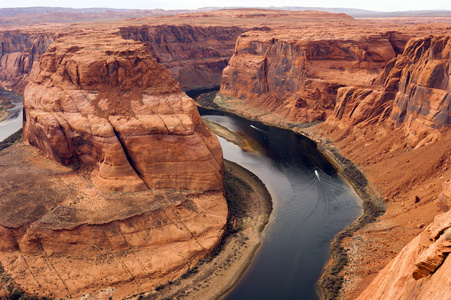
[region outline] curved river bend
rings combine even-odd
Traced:
[[[273,211],[263,235],[263,241],[250,266],[236,286],[225,299],[318,299],[318,289],[316,282],[329,257],[330,240],[341,230],[352,223],[362,212],[360,201],[350,186],[338,175],[336,171],[323,155],[317,150],[314,142],[290,131],[268,126],[237,117],[231,114],[200,109],[202,117],[221,125],[244,136],[252,147],[252,151],[246,151],[219,137],[225,158],[239,164],[253,172],[265,183],[273,199]],[[0,141],[12,134],[22,127],[22,101],[14,101],[16,106],[10,110],[10,115],[8,119],[0,123]]]
[[[329,258],[330,241],[336,234],[354,221],[362,212],[360,200],[353,190],[340,176],[324,156],[318,151],[314,142],[291,131],[268,126],[225,113],[200,109],[202,117],[225,127],[244,136],[253,147],[253,151],[245,151],[233,144],[219,137],[225,159],[235,162],[248,169],[258,176],[266,185],[273,199],[273,211],[263,235],[263,241],[250,266],[235,288],[227,295],[226,299],[319,299],[319,293],[316,282]]]

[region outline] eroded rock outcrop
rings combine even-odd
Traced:
[[[228,66],[223,73],[223,80],[220,93],[233,98],[238,98],[248,102],[251,107],[262,108],[290,122],[305,123],[324,120],[333,112],[337,91],[340,87],[358,84],[367,85],[374,79],[387,62],[395,57],[408,39],[407,35],[397,34],[392,32],[368,35],[358,34],[347,36],[340,32],[331,32],[332,36],[324,36],[319,31],[317,35],[301,31],[275,31],[267,33],[249,32],[241,35],[237,42],[235,53]]]
[[[450,37],[432,37],[420,38],[409,41],[403,54],[389,62],[372,87],[363,88],[349,87],[338,89],[337,105],[333,115],[327,122],[347,124],[354,126],[365,126],[369,124],[384,123],[390,124],[395,128],[403,126],[406,130],[410,144],[413,147],[432,142],[438,139],[441,130],[448,128],[450,123],[451,107],[449,63],[451,46]]]
[[[0,215],[0,261],[5,273],[1,280],[9,280],[0,291],[0,297],[10,297],[11,285],[30,294],[54,298],[95,297],[111,297],[120,299],[148,291],[179,277],[216,248],[223,235],[228,213],[222,185],[223,158],[218,140],[202,122],[194,102],[183,93],[164,67],[158,64],[143,44],[106,33],[82,33],[59,38],[41,58],[38,68],[33,71],[34,76],[25,91],[25,105],[24,140],[50,160],[38,155],[30,146],[19,144],[1,152]]]
[[[438,197],[436,204],[442,211],[446,212],[450,210],[451,206],[451,179],[446,181],[443,184],[443,190]]]
[[[361,230],[348,242],[350,267],[343,272],[346,285],[341,295],[346,299],[355,299],[383,268],[389,263],[365,293],[361,295],[361,299],[447,299],[449,291],[440,292],[436,287],[449,286],[449,267],[442,267],[450,263],[445,260],[449,246],[443,233],[446,229],[446,217],[433,226],[445,226],[440,234],[428,236],[429,244],[419,243],[425,236],[414,238],[423,227],[430,223],[438,213],[437,204],[443,212],[448,210],[447,183],[451,177],[451,154],[449,76],[449,58],[450,44],[448,35],[410,39],[403,53],[388,63],[384,70],[370,86],[349,86],[338,89],[336,107],[333,114],[322,124],[311,129],[333,142],[342,155],[352,160],[365,174],[371,183],[380,188],[380,195],[387,204],[387,213],[379,218],[378,222],[367,226]],[[412,239],[414,240],[403,250]]]
[[[204,126],[192,100],[183,93],[164,67],[158,64],[142,44],[113,37],[93,42],[90,37],[87,43],[82,37],[77,43],[63,39],[52,45],[41,59],[39,70],[24,92],[25,104],[24,139],[47,156],[64,165],[82,164],[94,167],[93,181],[102,191],[141,191],[151,188],[202,190],[221,189],[222,153],[219,144]]]
[[[447,212],[436,217],[433,223],[427,227],[422,233],[413,240],[379,273],[375,279],[359,297],[359,299],[449,299],[451,295],[451,260],[449,256],[451,252],[451,213]]]
[[[42,55],[46,50],[49,44],[53,42],[53,34],[45,33],[21,31],[22,30],[13,30],[9,31],[4,31],[0,32],[0,84],[5,87],[11,88],[21,93],[27,82],[28,76],[33,66],[39,62],[40,55]]]
[[[201,26],[179,25],[163,25],[122,26],[115,34],[119,35],[126,39],[131,39],[145,43],[152,55],[161,64],[168,69],[171,75],[180,83],[180,87],[184,90],[203,89],[220,86],[222,72],[233,54],[236,38],[246,30],[246,26]],[[41,56],[58,35],[66,34],[73,30],[62,25],[52,31],[47,28],[37,29],[29,29],[7,30],[0,32],[0,84],[21,93],[28,82],[28,77],[33,65],[38,63]]]

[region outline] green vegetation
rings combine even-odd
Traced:
[[[199,96],[196,100],[197,103],[201,106],[206,108],[211,109],[221,110],[221,106],[220,108],[214,101],[215,98],[218,92],[219,91],[214,91],[212,92],[206,93]]]
[[[4,109],[1,109],[0,107],[0,122],[1,122],[7,119],[9,115],[8,111]]]
[[[361,217],[350,226],[339,233],[331,243],[331,254],[333,262],[324,272],[318,283],[323,290],[325,299],[337,299],[344,280],[343,275],[341,272],[348,263],[347,251],[343,246],[344,239],[351,236],[366,225],[376,221],[376,218],[385,212],[385,206],[381,199],[374,193],[368,183],[368,181],[362,172],[348,159],[340,155],[337,149],[330,147],[327,142],[319,145],[320,151],[326,154],[333,164],[338,168],[340,172],[351,184],[363,202],[363,207],[364,211]]]
[[[0,88],[0,122],[6,119],[9,115],[8,111],[9,109],[14,107],[16,103],[22,102],[22,96],[9,91],[1,87]]]

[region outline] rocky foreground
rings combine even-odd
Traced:
[[[24,104],[25,110],[24,141],[31,146],[18,144],[1,152],[1,174],[0,260],[4,270],[16,287],[31,295],[60,298],[70,298],[83,296],[123,298],[151,290],[180,276],[215,249],[223,236],[228,213],[222,182],[223,162],[221,149],[217,139],[202,122],[193,101],[180,90],[177,82],[156,61],[143,44],[104,33],[88,32],[56,40],[41,58],[33,78],[25,90]],[[6,297],[10,289],[6,284],[1,294]]]

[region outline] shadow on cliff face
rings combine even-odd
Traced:
[[[212,99],[213,100],[217,93],[220,89],[220,86],[216,86],[212,88],[201,89],[197,89],[193,90],[185,91],[188,96],[198,101],[206,97],[203,96],[206,95],[204,96],[210,95],[214,95],[212,98],[210,96],[209,99],[211,98],[211,104],[212,103],[213,103]]]

